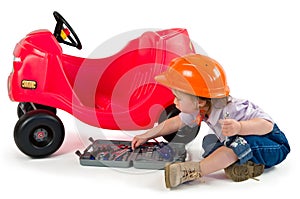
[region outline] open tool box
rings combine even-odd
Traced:
[[[81,153],[79,150],[75,152],[79,156],[80,164],[86,166],[114,167],[121,167],[125,168],[130,167],[134,167],[140,169],[164,169],[165,163],[176,162],[184,162],[186,158],[186,152],[185,145],[181,143],[152,142],[148,142],[138,147],[134,150],[132,150],[130,141],[106,140],[100,140],[102,139],[94,140],[93,138],[89,138],[91,144]]]

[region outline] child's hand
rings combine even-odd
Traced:
[[[131,147],[133,151],[136,147],[137,147],[143,144],[148,141],[148,138],[144,138],[146,137],[142,135],[138,135],[134,137],[131,143]]]
[[[239,134],[239,133],[241,130],[241,123],[239,121],[232,119],[221,119],[220,121],[219,119],[219,123],[221,124],[222,129],[222,133],[223,135],[228,137],[231,136]]]

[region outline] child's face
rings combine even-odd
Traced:
[[[175,105],[177,109],[178,109],[182,112],[187,113],[192,113],[198,110],[199,110],[199,104],[196,96],[194,96],[175,90],[173,90],[173,93],[175,97],[174,102]]]

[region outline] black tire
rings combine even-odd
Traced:
[[[26,113],[30,111],[35,110],[31,103],[29,102],[20,102],[18,105],[17,110],[17,114],[19,118],[24,115]],[[47,110],[55,114],[57,113],[57,109],[53,107],[43,105],[35,103],[33,103],[37,110],[38,109]],[[24,112],[25,110],[25,113]]]
[[[56,115],[49,111],[45,110],[33,110],[21,116],[15,126],[14,133],[14,139],[17,146],[23,153],[31,157],[36,158],[40,158],[48,156],[52,154],[59,149],[63,142],[65,134],[63,123],[61,121]]]
[[[200,126],[197,126],[193,128],[186,126],[177,131],[168,135],[163,136],[164,139],[169,142],[182,143],[186,144],[190,142],[195,139],[196,135],[197,136],[200,129]],[[160,123],[168,119],[178,115],[181,112],[174,106],[176,105],[170,105],[170,106],[165,109],[165,110],[161,115],[158,122]]]

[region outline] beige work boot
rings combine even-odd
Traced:
[[[228,167],[224,169],[226,176],[236,182],[240,182],[248,179],[251,178],[256,179],[254,178],[260,175],[264,172],[264,165],[262,164],[256,164],[251,161],[248,161],[244,164],[242,164],[240,165],[236,163],[231,165]]]
[[[173,163],[166,165],[165,170],[165,179],[166,187],[169,188],[177,187],[179,185],[185,182],[186,182],[198,179],[201,177],[201,173],[200,166],[199,162],[181,162],[177,163]]]

